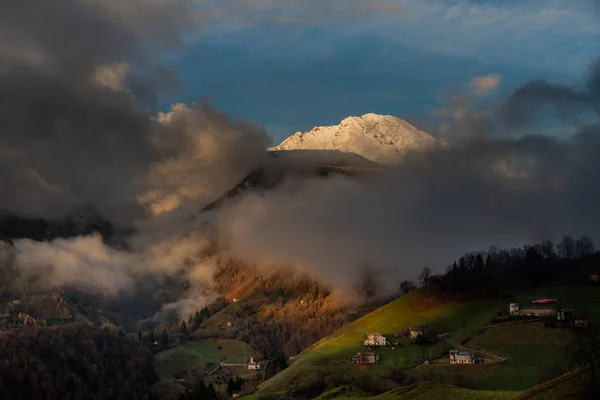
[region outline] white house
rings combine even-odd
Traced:
[[[364,346],[386,346],[387,344],[387,339],[380,334],[378,333],[370,333],[364,337]]]
[[[451,350],[449,353],[449,359],[451,364],[476,364],[475,354],[474,352],[466,350]]]
[[[261,368],[261,364],[257,362],[255,362],[253,358],[250,358],[250,360],[248,364],[248,370],[260,370]]]

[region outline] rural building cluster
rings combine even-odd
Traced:
[[[573,309],[563,307],[558,304],[558,299],[540,299],[532,301],[532,305],[523,306],[519,303],[511,303],[509,306],[509,312],[511,317],[542,318],[551,323],[550,325],[557,324],[561,326],[588,327],[589,323],[587,318]]]
[[[370,333],[364,337],[364,346],[374,347],[377,346],[386,346],[388,343],[386,338],[380,334],[378,333]]]

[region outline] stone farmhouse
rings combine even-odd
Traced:
[[[587,327],[589,326],[589,322],[588,318],[572,309],[567,308],[563,308],[558,310],[556,314],[556,322],[561,326]]]
[[[413,339],[418,337],[420,336],[424,336],[428,333],[428,329],[427,326],[419,326],[415,327],[409,327],[409,337]]]
[[[520,316],[539,317],[551,317],[556,314],[556,310],[552,307],[528,307],[520,309],[519,314]]]
[[[370,333],[364,337],[364,346],[386,346],[387,344],[387,340],[385,337],[378,333]]]
[[[581,318],[576,318],[573,323],[575,327],[581,328],[585,328],[589,327],[589,322],[587,319]]]
[[[541,317],[551,317],[555,316],[557,312],[556,307],[551,305],[533,306],[529,306],[523,307],[518,303],[510,303],[510,315],[513,316]]]
[[[562,321],[566,322],[571,320],[574,318],[575,312],[573,309],[563,308],[556,313],[556,320],[558,321]]]
[[[254,361],[254,358],[250,358],[250,360],[248,364],[248,370],[260,370],[261,368],[261,364],[257,362]]]
[[[547,322],[547,326],[554,326],[555,323],[560,326],[589,327],[589,321],[586,317],[572,309],[561,307],[557,304],[554,304],[559,301],[556,299],[542,299],[531,302],[539,305],[522,307],[519,303],[510,303],[510,316],[533,317],[538,317],[545,318]]]
[[[450,350],[449,355],[449,359],[451,364],[475,364],[477,360],[476,361],[475,353],[471,351],[465,350]]]
[[[352,357],[352,361],[353,363],[364,364],[373,364],[379,361],[379,356],[372,352],[360,352],[358,353]]]

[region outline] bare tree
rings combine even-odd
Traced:
[[[575,242],[573,237],[566,235],[558,246],[558,252],[560,257],[564,259],[571,259],[575,257],[576,250],[575,246]]]
[[[421,286],[425,286],[430,283],[430,278],[431,272],[430,268],[426,267],[424,267],[419,277],[419,281]]]
[[[404,280],[406,281],[401,282],[399,286],[399,290],[403,295],[407,294],[412,291],[416,289],[417,287],[414,282],[408,280]]]
[[[580,257],[584,257],[592,255],[595,251],[595,247],[590,237],[586,236],[582,236],[579,240],[578,239],[575,246],[577,254]]]
[[[544,258],[549,259],[554,259],[556,256],[555,247],[552,241],[548,240],[546,240],[541,243],[541,252],[540,252]]]

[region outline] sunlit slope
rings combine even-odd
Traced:
[[[443,365],[421,365],[406,372],[418,380],[433,380],[437,382],[449,384],[460,382],[460,385],[479,390],[524,390],[568,371],[571,367],[572,358],[569,352],[569,344],[572,339],[571,331],[567,329],[545,327],[541,321],[494,327],[489,329],[482,333],[474,335],[467,345],[470,349],[481,349],[506,358],[507,361],[493,364],[460,366],[447,364]]]
[[[494,327],[481,332],[477,330],[472,334],[467,346],[476,349],[484,349],[507,358],[505,362],[489,365],[460,366],[446,365],[422,365],[405,371],[417,380],[432,380],[439,383],[456,384],[479,390],[525,390],[565,373],[574,367],[574,357],[572,344],[574,339],[573,330],[559,327],[554,328],[546,327],[543,321],[535,321]],[[600,304],[597,286],[556,281],[548,283],[542,286],[526,290],[505,301],[505,308],[510,301],[526,304],[537,298],[557,298],[562,306],[569,307],[584,313],[594,322],[600,318]],[[461,341],[460,333],[453,337],[457,343]]]
[[[350,363],[351,356],[363,350],[363,336],[369,332],[377,332],[390,337],[396,332],[402,331],[412,325],[436,323],[444,332],[468,331],[484,325],[499,308],[501,303],[495,301],[479,302],[460,302],[446,301],[433,287],[416,291],[401,297],[339,330],[322,340],[299,356],[288,368],[261,385],[259,389],[260,393],[296,390],[312,386],[317,382],[331,380],[337,382],[350,381],[365,375],[373,377],[384,384],[392,366],[405,368],[421,363],[423,359],[423,347],[410,345],[408,339],[402,339],[403,346],[395,349],[387,348],[376,351],[381,356],[381,363],[365,368]],[[448,348],[448,344],[441,342],[431,347],[432,357]]]

